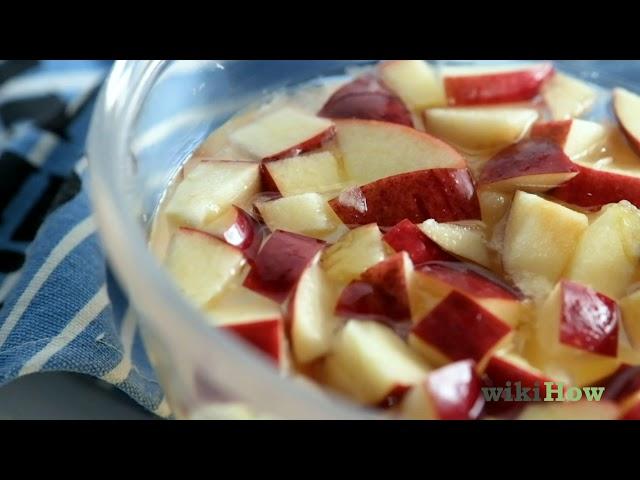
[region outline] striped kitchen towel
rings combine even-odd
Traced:
[[[88,374],[106,381],[125,392],[147,409],[161,416],[169,416],[169,409],[144,349],[135,317],[128,309],[126,299],[110,275],[99,243],[87,193],[83,187],[86,179],[86,161],[80,161],[95,97],[111,66],[111,61],[34,61],[4,60],[0,65],[0,386],[25,374],[43,371],[64,371]]]

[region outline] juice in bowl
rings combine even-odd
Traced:
[[[572,62],[400,62],[125,62],[117,66],[99,102],[118,126],[94,118],[89,150],[98,223],[113,267],[142,320],[145,341],[177,418],[380,418],[427,419],[552,418],[633,418],[640,402],[635,366],[640,364],[640,295],[637,291],[640,256],[640,99],[629,85],[599,76],[596,84]],[[108,91],[134,81],[127,101]],[[96,131],[119,127],[111,144]],[[106,165],[107,149],[117,165]]]

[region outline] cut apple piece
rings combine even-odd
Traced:
[[[491,272],[475,265],[459,262],[430,262],[416,267],[410,294],[412,315],[415,321],[419,321],[430,312],[446,297],[454,290],[471,298],[485,309],[513,327],[517,327],[522,311],[522,294],[496,276]]]
[[[293,108],[286,107],[267,115],[231,133],[229,139],[232,144],[240,148],[260,160],[269,161],[296,155],[319,148],[325,142],[331,139],[335,133],[334,125],[331,121],[311,115]]]
[[[493,231],[500,222],[505,218],[508,213],[514,196],[512,192],[505,192],[493,191],[485,189],[481,189],[477,192],[481,211],[481,217],[489,231]]]
[[[550,191],[549,195],[561,201],[585,208],[597,208],[610,203],[615,203],[626,200],[640,208],[640,176],[636,175],[629,171],[615,168],[601,168],[596,164],[591,164],[576,162],[579,172],[577,176],[564,184]]]
[[[627,288],[631,282],[640,262],[640,211],[628,202],[624,201],[619,203],[605,206],[597,217],[584,232],[576,247],[574,255],[564,275],[565,278],[590,286],[599,292],[617,299],[625,295]]]
[[[380,230],[376,224],[372,223],[355,229],[349,232],[333,245],[329,246],[324,253],[321,264],[329,277],[334,281],[346,284],[357,278],[370,267],[382,261],[385,257],[385,251]]]
[[[548,392],[544,382],[556,382],[533,366],[523,358],[513,353],[498,352],[490,359],[484,372],[487,378],[487,384],[490,388],[501,389],[500,393],[496,393],[497,397],[486,403],[487,413],[491,415],[504,415],[526,405],[522,403],[523,399],[518,397],[526,394],[530,401],[542,401]]]
[[[440,365],[457,360],[472,359],[479,363],[479,369],[493,352],[506,343],[512,336],[513,328],[470,298],[454,290],[423,318],[414,327],[409,338],[410,345],[424,356],[431,364]]]
[[[211,222],[205,225],[204,231],[211,234],[242,251],[247,259],[251,260],[254,259],[262,243],[264,235],[264,230],[258,221],[241,208],[233,206],[224,213]]]
[[[544,298],[552,289],[571,260],[578,241],[588,224],[588,219],[585,215],[535,195],[519,191],[515,196],[506,225],[503,256],[504,269],[523,292],[538,300]]]
[[[617,355],[619,338],[620,310],[615,301],[586,286],[573,282],[564,280],[559,282],[537,312],[534,338],[536,347],[533,351],[532,360],[548,374],[576,385],[590,385],[612,373],[620,366],[620,360]]]
[[[640,155],[640,96],[623,88],[616,88],[613,92],[613,104],[615,113],[621,128],[625,134],[634,151]]]
[[[362,403],[368,405],[390,405],[389,397],[392,396],[394,402],[399,402],[404,393],[425,379],[430,369],[390,328],[375,322],[352,320],[337,335],[333,347],[325,363],[325,380],[328,385]]]
[[[275,231],[266,241],[259,252],[243,285],[248,288],[279,303],[283,302],[287,297],[305,269],[312,261],[315,256],[325,245],[322,241],[293,233],[281,231]]]
[[[437,138],[409,127],[390,123],[365,120],[336,120],[337,136],[339,147],[342,153],[345,170],[348,178],[360,184],[365,184],[383,178],[403,173],[432,168],[466,168],[466,161],[457,151]]]
[[[469,105],[483,105],[505,103],[512,103],[530,100],[539,94],[543,82],[553,75],[554,71],[552,64],[547,63],[542,64],[501,66],[496,68],[470,67],[447,67],[443,72],[445,91],[450,104],[462,106]]]
[[[586,400],[582,400],[577,402],[567,402],[551,403],[547,402],[539,404],[529,404],[522,413],[518,416],[518,420],[617,420],[620,414],[620,409],[616,403],[609,401],[591,402]]]
[[[312,192],[321,193],[340,189],[345,183],[338,160],[329,152],[318,152],[269,162],[262,164],[263,174],[263,190],[274,191],[286,196]]]
[[[220,161],[202,161],[186,175],[179,184],[169,201],[164,214],[175,224],[204,230],[210,222],[233,205],[243,205],[250,202],[260,189],[260,182],[259,165],[246,162]]]
[[[324,197],[317,193],[305,193],[255,204],[266,224],[272,231],[282,230],[314,237],[323,235],[333,231],[340,225],[340,221],[327,203]]]
[[[337,90],[325,104],[319,112],[318,116],[336,119],[352,119],[375,120],[399,124],[414,127],[411,114],[403,102],[381,83],[375,75],[369,74],[354,80]]]
[[[424,115],[425,127],[428,132],[467,151],[483,151],[497,149],[521,140],[527,133],[538,117],[538,112],[532,109],[522,108],[475,108],[462,107],[458,108],[440,108],[425,110]]]
[[[567,156],[574,161],[584,157],[598,148],[603,146],[607,138],[607,129],[602,125],[598,123],[579,119],[566,119],[535,124],[531,131],[531,139],[547,139],[552,141],[561,147]]]
[[[507,191],[524,190],[536,192],[543,192],[566,182],[577,175],[578,168],[563,151],[559,145],[548,139],[525,139],[502,150],[492,157],[484,166],[479,181],[480,187],[485,187],[494,190]]]
[[[240,286],[220,296],[206,308],[207,317],[213,326],[222,327],[232,332],[259,349],[278,364],[281,365],[284,358],[284,350],[285,346],[282,315],[278,304],[245,288]]]
[[[246,261],[241,251],[206,233],[187,228],[181,228],[176,231],[171,241],[165,263],[173,279],[177,284],[182,292],[198,306],[204,305],[223,291],[233,278],[239,275]]]
[[[480,219],[480,210],[473,180],[467,169],[442,169],[438,168],[407,173],[381,179],[370,184],[343,191],[340,195],[329,202],[331,207],[347,226],[375,223],[382,227],[395,225],[405,218],[416,224],[431,218],[443,222]]]
[[[456,261],[455,257],[452,256],[446,252],[435,242],[426,235],[417,225],[406,219],[405,219],[387,231],[383,237],[384,241],[397,252],[404,251],[408,253],[411,259],[414,264],[419,264],[431,261]]]
[[[553,120],[563,120],[574,117],[578,117],[589,111],[595,102],[598,93],[591,87],[585,83],[575,78],[557,72],[542,88],[542,94],[545,102],[551,113]]]
[[[400,407],[403,416],[411,419],[428,420],[432,419],[447,420],[470,420],[477,419],[482,412],[484,401],[481,391],[481,382],[475,370],[475,365],[473,361],[466,360],[453,363],[440,368],[430,373],[426,380],[411,389],[404,399]]]
[[[443,249],[450,253],[477,263],[485,267],[491,267],[491,261],[488,249],[484,224],[480,222],[440,223],[432,219],[429,219],[422,223],[419,228],[433,241]]]
[[[301,275],[292,295],[288,308],[288,317],[290,324],[290,334],[294,356],[298,362],[305,364],[313,361],[325,355],[329,351],[334,334],[340,323],[340,319],[334,315],[334,309],[340,290],[331,282],[319,265],[320,254],[317,254],[312,262]]]
[[[405,327],[410,325],[411,315],[409,297],[409,287],[413,266],[407,252],[400,252],[366,270],[362,275],[360,280],[353,281],[342,291],[336,306],[336,314],[346,317],[380,321],[394,327],[402,328],[402,322],[406,320]]]
[[[625,297],[620,301],[620,305],[625,332],[633,348],[640,350],[640,290],[639,290]]]
[[[446,100],[442,83],[431,66],[422,60],[399,60],[384,62],[380,67],[380,75],[385,84],[399,96],[409,108],[415,111],[421,111],[427,108],[445,106]]]

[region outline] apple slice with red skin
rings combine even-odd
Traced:
[[[244,282],[244,286],[273,300],[280,303],[285,300],[307,266],[324,246],[325,242],[301,235],[277,230],[266,241],[256,256],[249,274]]]
[[[293,156],[319,148],[324,143],[332,139],[335,134],[334,124],[329,120],[320,118],[290,107],[286,107],[258,119],[253,122],[238,129],[228,136],[232,144],[239,147],[257,159],[265,161],[270,161]]]
[[[456,258],[448,253],[426,235],[418,226],[406,218],[391,228],[383,235],[383,240],[397,252],[406,251],[408,254],[415,265],[431,261],[457,261]]]
[[[536,123],[532,128],[530,135],[532,139],[547,139],[552,141],[561,147],[567,156],[572,160],[578,159],[593,151],[598,147],[603,145],[607,137],[607,129],[601,124],[589,121],[578,119],[566,119],[562,120]]]
[[[363,186],[344,191],[328,203],[347,226],[375,223],[382,227],[392,227],[405,218],[416,224],[432,218],[440,222],[480,219],[480,208],[472,177],[467,169],[449,169],[443,168],[417,171],[388,177]]]
[[[456,291],[472,299],[481,306],[513,327],[517,327],[523,308],[522,302],[523,294],[513,287],[507,284],[490,271],[476,265],[460,262],[429,262],[417,266],[414,274],[410,293],[412,314],[414,321],[419,321],[436,307],[451,292]]]
[[[449,364],[430,373],[426,379],[407,393],[400,406],[400,410],[404,417],[415,419],[464,420],[478,419],[483,409],[484,401],[481,391],[481,381],[475,370],[475,361],[465,360]]]
[[[407,252],[400,252],[371,267],[362,274],[361,279],[350,283],[342,292],[335,308],[336,314],[349,318],[356,318],[380,321],[395,328],[409,329],[411,316],[408,288],[413,267]]]
[[[613,92],[613,101],[614,111],[621,128],[628,140],[630,145],[639,156],[640,154],[640,96],[623,88],[616,88]]]
[[[534,139],[525,139],[502,150],[495,155],[484,165],[479,182],[480,187],[484,187],[504,191],[526,190],[539,192],[548,190],[566,182],[578,174],[578,169],[558,144],[548,139],[536,138]]]
[[[332,95],[319,112],[318,116],[336,119],[359,119],[383,121],[413,127],[413,121],[410,113],[402,100],[385,87],[375,75],[369,74],[356,79],[340,88]]]
[[[261,351],[270,358],[277,364],[280,364],[282,357],[283,332],[281,319],[273,319],[246,323],[227,325],[224,328],[248,342]]]
[[[227,212],[219,217],[213,222],[207,225],[207,232],[223,240],[230,245],[235,247],[242,251],[247,259],[251,261],[254,259],[262,243],[264,236],[264,229],[259,222],[244,210],[236,206],[232,206]]]
[[[549,62],[535,65],[502,67],[490,69],[479,67],[460,69],[462,68],[451,67],[443,71],[445,89],[450,105],[484,105],[504,103],[512,103],[530,100],[538,95],[544,81],[554,74],[553,66]]]
[[[467,359],[471,358],[479,363],[479,368],[483,367],[485,361],[495,351],[512,337],[513,328],[484,308],[472,299],[461,293],[453,291],[413,327],[409,339],[410,345],[434,365],[442,365],[451,361]]]

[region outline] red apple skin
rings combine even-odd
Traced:
[[[614,300],[586,286],[571,281],[562,281],[562,306],[560,324],[560,343],[593,353],[613,357],[617,356],[619,327],[621,319],[619,307]]]
[[[349,83],[337,90],[323,106],[318,115],[324,117],[338,119],[359,119],[384,121],[413,127],[412,115],[402,101],[383,85],[375,75],[366,75]]]
[[[472,359],[479,362],[491,348],[512,330],[509,326],[468,297],[454,290],[427,315],[414,326],[412,333],[428,344],[436,348],[451,360],[457,360]]]
[[[565,144],[571,129],[572,123],[572,119],[565,120],[561,120],[537,123],[533,125],[530,135],[531,139],[549,139],[561,147]]]
[[[379,321],[393,328],[402,336],[406,336],[410,330],[411,316],[407,283],[404,269],[403,254],[398,253],[369,268],[361,275],[361,279],[351,282],[343,291],[337,303],[335,313],[341,316]]]
[[[264,162],[268,162],[295,156],[321,148],[326,143],[333,139],[336,133],[336,128],[333,126],[301,143],[276,154],[266,157],[261,160]]]
[[[383,409],[387,410],[392,408],[399,404],[407,393],[411,388],[411,387],[404,385],[396,385],[392,390],[385,398],[376,405],[377,408]]]
[[[266,163],[262,162],[260,166],[261,182],[261,188],[263,192],[269,192],[280,193],[276,183],[273,179],[267,167],[266,168]]]
[[[353,195],[365,199],[365,208],[341,203],[339,196],[329,202],[333,210],[346,225],[353,226],[375,223],[382,227],[391,227],[406,218],[413,223],[420,223],[428,219],[434,219],[439,222],[447,222],[480,219],[480,208],[473,180],[467,169],[448,169],[444,168],[415,171],[384,178],[355,189]]]
[[[382,239],[397,252],[406,251],[414,264],[419,264],[431,261],[457,261],[457,259],[445,251],[425,234],[421,231],[419,227],[406,218],[399,223],[387,230]]]
[[[621,420],[640,420],[640,402],[638,402],[627,411],[621,418]]]
[[[598,209],[604,205],[611,203],[617,203],[623,200],[627,200],[636,206],[640,208],[640,177],[593,169],[577,164],[579,174],[562,185],[552,190],[547,194],[558,200],[574,205],[591,209]]]
[[[640,366],[632,366],[627,364],[623,364],[613,373],[605,378],[594,383],[592,386],[599,387],[605,387],[603,398],[615,401],[620,402],[637,392],[640,391]]]
[[[228,244],[237,248],[243,252],[245,256],[250,262],[254,261],[262,242],[264,235],[264,230],[258,221],[245,211],[237,206],[233,206],[237,213],[235,221],[226,231],[221,234],[219,238]]]
[[[451,286],[462,293],[469,296],[479,298],[491,298],[511,300],[524,300],[524,296],[517,288],[510,286],[492,272],[477,265],[464,262],[430,262],[416,266],[416,271],[433,277]]]
[[[468,360],[463,360],[444,366],[432,372],[425,381],[428,394],[433,402],[438,418],[442,420],[470,420],[477,419],[483,411],[484,399],[481,393],[482,383],[475,370],[475,362]]]
[[[493,356],[488,363],[484,373],[485,375],[485,385],[489,387],[506,387],[507,382],[511,382],[512,391],[515,396],[516,382],[520,382],[522,388],[532,388],[539,387],[540,395],[540,399],[544,399],[546,392],[545,382],[552,382],[553,380],[547,377],[538,375],[500,357]],[[491,415],[514,416],[528,403],[518,402],[508,402],[502,399],[499,401],[486,402],[486,412]],[[533,389],[530,393],[531,398],[533,394]]]
[[[554,73],[553,65],[549,64],[543,64],[532,68],[509,72],[480,74],[473,76],[445,77],[444,82],[446,94],[450,104],[460,106],[483,105],[516,102],[529,100],[537,96],[544,81]]]
[[[481,174],[479,184],[486,185],[513,178],[550,173],[569,173],[578,171],[577,167],[564,152],[558,144],[551,140],[542,138],[526,139],[505,148],[492,157],[485,165]]]
[[[269,320],[264,320],[255,322],[224,326],[223,328],[233,333],[254,346],[265,354],[277,364],[281,361],[282,326],[281,319],[273,319]]]
[[[305,268],[313,258],[325,245],[323,241],[290,232],[276,230],[267,240],[258,253],[254,261],[251,269],[243,285],[248,288],[277,302],[282,303],[287,297],[295,285]]]

